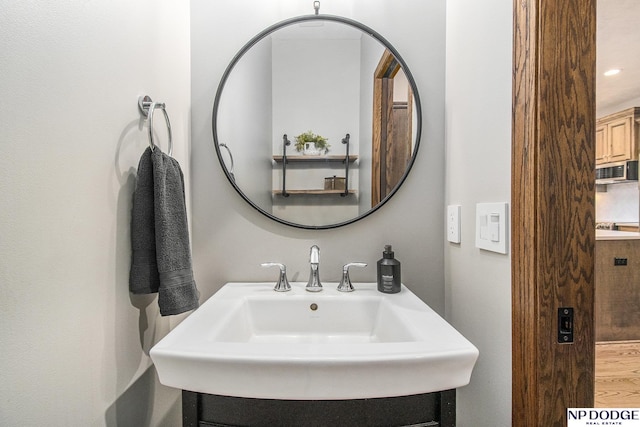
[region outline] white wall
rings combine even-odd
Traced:
[[[300,40],[275,38],[273,42],[273,108],[274,154],[281,154],[282,134],[289,133],[291,141],[295,143],[294,136],[310,130],[329,139],[331,155],[345,154],[345,146],[340,142],[346,133],[350,133],[352,154],[357,154],[359,143],[359,115],[360,39],[306,39]],[[330,91],[326,88],[336,89]]]
[[[640,97],[635,97],[624,102],[618,103],[613,105],[601,106],[596,111],[596,117],[599,118],[628,108],[640,106]]]
[[[446,204],[462,204],[461,244],[445,243],[446,306],[448,320],[479,348],[480,355],[469,385],[458,390],[458,426],[507,426],[511,424],[511,321],[510,256],[483,251],[475,248],[475,204],[481,202],[510,202],[512,26],[512,2],[505,0],[448,0],[447,4],[446,105]]]
[[[259,267],[262,261],[281,261],[288,265],[289,280],[307,281],[309,246],[317,243],[321,249],[321,278],[324,282],[339,281],[343,263],[356,260],[368,262],[370,267],[353,272],[353,281],[375,280],[375,263],[380,257],[385,243],[393,244],[396,255],[403,263],[403,280],[421,297],[439,312],[444,314],[444,290],[442,221],[444,140],[444,0],[395,2],[379,0],[323,1],[321,12],[355,19],[375,29],[393,43],[414,73],[423,102],[425,135],[414,169],[403,186],[390,202],[374,214],[352,225],[334,230],[301,230],[276,223],[261,215],[240,198],[225,180],[212,147],[211,123],[211,103],[224,68],[238,50],[255,34],[276,22],[296,16],[313,13],[312,2],[241,0],[222,4],[205,0],[193,0],[191,6],[192,78],[192,157],[194,250],[195,271],[204,299],[228,281],[251,280],[276,280],[276,271]]]
[[[628,182],[624,183],[606,185],[606,192],[596,192],[596,221],[603,222],[638,222],[640,207],[639,187],[637,182]]]
[[[146,93],[167,105],[174,133],[174,154],[188,173],[189,133],[189,24],[188,3],[159,0],[88,2],[59,0],[32,2],[3,2],[0,12],[0,149],[0,313],[0,426],[66,425],[71,426],[179,425],[178,393],[159,384],[146,352],[168,329],[169,320],[160,318],[155,297],[133,297],[128,293],[128,272],[130,263],[129,222],[134,176],[140,154],[147,145],[146,128],[139,118],[137,97]],[[163,120],[155,121],[162,147],[167,148]]]

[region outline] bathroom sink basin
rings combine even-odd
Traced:
[[[323,283],[324,291],[316,293],[305,292],[304,283],[293,283],[290,292],[273,292],[273,283],[228,283],[157,344],[150,351],[162,384],[186,390],[219,395],[269,399],[322,400],[372,398],[419,394],[456,388],[467,385],[479,351],[449,324],[403,285],[400,294],[379,294],[375,283],[354,284],[356,291],[351,293],[337,292],[337,283]]]

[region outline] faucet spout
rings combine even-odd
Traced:
[[[310,292],[317,292],[322,291],[322,287],[319,276],[319,248],[317,245],[313,245],[310,250],[310,256],[309,260],[310,264],[310,274],[308,282],[306,286],[306,290]]]

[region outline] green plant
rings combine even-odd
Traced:
[[[328,139],[312,132],[311,130],[310,130],[295,137],[295,147],[297,151],[303,151],[306,143],[314,143],[315,147],[320,150],[324,150],[325,154],[329,151],[330,146],[327,142]]]

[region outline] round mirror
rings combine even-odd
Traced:
[[[395,49],[376,32],[353,20],[328,15],[310,15],[283,21],[263,31],[246,44],[227,67],[216,94],[213,110],[213,136],[218,157],[230,182],[244,199],[263,214],[279,222],[296,227],[310,229],[335,228],[368,216],[390,199],[409,173],[418,149],[421,131],[421,107],[415,83],[405,63]]]

